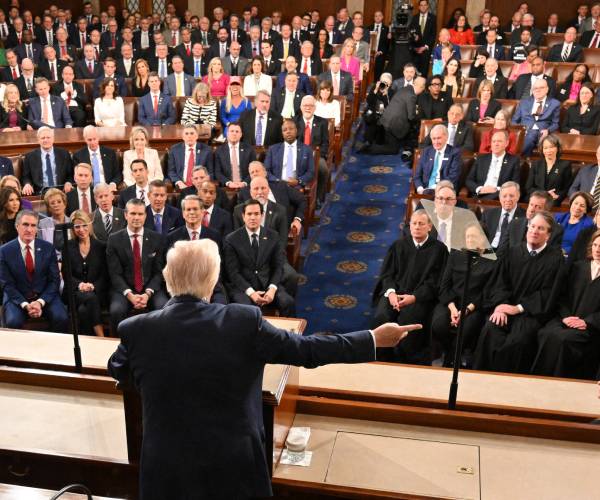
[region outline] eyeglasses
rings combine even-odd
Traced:
[[[73,226],[73,229],[76,230],[81,230],[86,228],[90,225],[88,223],[84,223],[82,224],[77,224]]]
[[[441,86],[441,83],[440,83],[434,82],[436,83],[431,83],[430,86],[437,86],[437,87]]]

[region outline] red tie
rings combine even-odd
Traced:
[[[158,114],[158,95],[154,95],[153,97],[154,101],[154,113],[155,115]]]
[[[197,231],[193,231],[192,234],[192,240],[197,240],[198,238],[198,233]]]
[[[190,45],[188,44],[186,44],[186,52],[187,56],[190,56],[191,54]]]
[[[304,58],[304,62],[302,70],[302,72],[307,74],[308,72],[308,59],[306,58]]]
[[[192,184],[192,175],[195,163],[194,150],[194,149],[190,147],[189,150],[189,154],[186,178],[185,182],[187,186],[191,186]]]
[[[307,122],[305,127],[304,136],[304,144],[308,146],[312,145],[311,144],[311,131],[310,122]]]
[[[14,66],[12,69],[12,74],[13,80],[16,80],[18,78],[17,74],[16,69]]]
[[[590,46],[590,48],[597,48],[598,40],[598,33],[595,33],[591,43]]]
[[[98,61],[99,59],[99,52],[98,47],[94,47],[95,53],[95,60]]]
[[[175,46],[176,44],[177,38],[175,32],[172,32],[172,46]]]
[[[73,93],[69,90],[67,90],[66,93],[67,97],[66,102],[66,106],[69,107],[71,102],[72,94]]]
[[[92,62],[88,62],[88,70],[90,74],[93,74],[93,69]]]
[[[141,252],[140,245],[138,240],[139,234],[133,234],[133,243],[132,250],[133,248],[134,286],[136,293],[141,293],[143,288],[142,268],[141,261]]]
[[[29,280],[32,281],[35,270],[32,254],[31,253],[31,249],[29,245],[26,245],[26,253],[25,262],[26,270]]]
[[[63,45],[61,47],[61,56],[66,56],[67,54],[66,47],[67,46]]]
[[[111,37],[111,42],[112,48],[116,48],[116,38],[114,34],[112,34]]]
[[[81,33],[81,48],[83,49],[85,45],[86,40],[85,35],[84,33]]]
[[[202,226],[205,227],[209,227],[209,212],[207,211],[205,211],[203,215],[202,222]]]

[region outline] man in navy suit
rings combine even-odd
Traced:
[[[103,49],[110,52],[113,58],[119,50],[122,42],[122,36],[118,29],[118,25],[117,20],[111,19],[108,24],[108,30],[101,34],[101,39],[100,44]]]
[[[486,33],[485,37],[486,39],[486,44],[482,46],[488,52],[488,56],[497,60],[505,60],[504,48],[500,42],[497,37],[497,31],[493,29],[489,29]]]
[[[127,315],[132,309],[138,311],[161,309],[167,301],[162,282],[162,270],[164,266],[164,241],[162,235],[144,227],[146,216],[146,207],[142,200],[134,198],[127,202],[125,214],[127,221],[127,228],[111,234],[108,239],[107,246],[107,260],[112,286],[110,301],[110,319],[113,333],[117,331],[117,326]]]
[[[48,126],[54,128],[71,128],[73,124],[70,114],[62,98],[50,94],[50,85],[46,78],[41,77],[36,79],[35,85],[37,96],[30,99],[29,103],[28,120],[34,129],[38,129],[43,126]]]
[[[93,181],[94,185],[104,182],[109,185],[113,191],[117,191],[119,184],[123,182],[123,178],[122,169],[119,165],[117,155],[115,150],[106,146],[100,145],[97,128],[93,125],[89,125],[83,128],[83,137],[86,143],[85,147],[73,153],[73,160],[74,164],[85,163],[92,165]]]
[[[457,190],[461,168],[461,148],[448,145],[448,130],[446,126],[439,124],[433,127],[430,133],[432,145],[425,148],[421,154],[414,178],[414,183],[418,194],[431,194],[440,180],[448,180],[452,182]]]
[[[213,167],[212,153],[210,147],[203,143],[198,141],[198,131],[194,125],[188,125],[183,128],[182,135],[183,142],[176,144],[170,148],[168,159],[168,177],[171,181],[178,189],[182,190],[192,185],[192,174],[195,166],[200,165],[205,166],[211,175]]]
[[[100,61],[96,61],[95,56],[94,48],[92,44],[86,44],[83,49],[83,58],[75,63],[75,75],[77,79],[96,79],[100,77],[103,71],[103,67]]]
[[[569,196],[579,191],[588,192],[593,196],[597,185],[600,186],[598,179],[598,171],[600,163],[600,145],[596,151],[597,163],[593,165],[588,165],[584,167],[580,168],[569,190]],[[594,198],[594,204],[598,205],[598,199]]]
[[[107,78],[111,78],[115,81],[116,89],[116,94],[121,97],[124,97],[128,95],[127,85],[124,78],[116,73],[116,60],[111,57],[107,57],[104,62],[104,73],[99,76],[94,82],[93,87],[93,93],[94,99],[99,97],[100,84]]]
[[[82,210],[90,215],[96,208],[96,203],[93,194],[93,185],[92,187],[93,176],[92,165],[85,163],[80,163],[75,165],[74,170],[74,180],[76,185],[67,195],[67,208],[66,213],[69,215],[76,210]]]
[[[494,133],[491,140],[491,153],[479,155],[469,172],[466,181],[466,185],[471,196],[477,196],[481,198],[494,199],[498,199],[498,194],[501,186],[508,181],[514,181],[518,183],[520,180],[520,166],[519,157],[513,156],[506,152],[506,148],[508,144],[508,132],[505,130],[501,130]]]
[[[145,227],[165,236],[174,230],[182,226],[184,223],[180,210],[168,204],[167,203],[168,194],[167,193],[167,187],[164,181],[156,179],[150,182],[148,196],[151,204],[146,207],[146,218]]]
[[[301,73],[298,69],[298,63],[296,58],[292,56],[288,56],[284,62],[284,70],[278,75],[277,82],[277,86],[274,92],[276,92],[280,89],[285,89],[286,79],[289,74],[296,74],[298,78],[297,89],[304,94],[308,95],[312,95],[313,93],[309,78],[305,73]]]
[[[215,204],[217,197],[217,186],[211,181],[204,181],[198,190],[198,195],[202,201],[202,207],[204,211],[202,218],[202,225],[211,228],[219,234],[222,241],[232,230],[232,220],[230,211],[224,209],[219,207]]]
[[[334,96],[345,96],[347,101],[353,101],[354,97],[354,85],[352,75],[348,72],[341,70],[341,61],[339,56],[333,55],[329,61],[329,69],[318,76],[318,83],[325,80],[331,82],[333,86]]]
[[[564,37],[564,42],[553,46],[549,49],[547,57],[547,62],[581,62],[583,59],[583,50],[582,46],[576,43],[577,33],[577,29],[574,27],[570,27],[566,29]]]
[[[156,72],[150,72],[148,79],[148,83],[150,91],[139,99],[138,104],[138,121],[141,125],[152,126],[173,125],[176,120],[176,112],[170,96],[165,94],[160,91],[161,82],[160,78]]]
[[[227,129],[227,142],[218,147],[214,155],[214,164],[215,178],[221,185],[235,189],[240,189],[246,186],[249,182],[250,178],[248,170],[250,162],[256,160],[256,153],[253,147],[246,143],[240,142],[242,134],[242,130],[240,124],[235,122],[229,125]]]
[[[271,482],[265,454],[263,421],[261,407],[261,385],[265,363],[279,363],[313,367],[333,362],[349,363],[375,360],[376,347],[392,347],[419,325],[403,326],[388,323],[374,330],[340,335],[297,335],[275,328],[263,319],[258,308],[239,305],[208,304],[205,299],[211,296],[219,277],[219,255],[216,243],[205,239],[199,242],[177,242],[167,258],[166,285],[172,297],[163,310],[127,319],[119,327],[120,345],[109,361],[109,373],[124,384],[132,380],[142,396],[144,432],[140,473],[140,498],[181,498],[189,496],[214,500],[272,496]],[[193,446],[190,442],[202,444],[202,454]],[[224,380],[230,389],[223,391]],[[262,302],[270,300],[270,294]]]
[[[269,174],[269,180],[273,181],[278,180],[286,180],[288,184],[302,188],[309,184],[312,180],[314,176],[314,161],[312,149],[297,139],[297,127],[294,121],[290,119],[285,119],[282,128],[282,134],[285,142],[275,144],[268,149],[265,161],[265,166]]]
[[[10,175],[14,175],[14,169],[12,161],[8,158],[3,156],[0,156],[0,179],[5,176]]]
[[[3,290],[4,327],[21,329],[28,318],[48,317],[54,332],[68,332],[68,318],[66,309],[60,298],[60,277],[55,249],[52,244],[40,239],[36,239],[38,216],[34,211],[22,210],[16,217],[17,238],[0,247],[0,280]]]
[[[32,35],[30,31],[26,30],[23,33],[23,43],[16,46],[14,50],[18,57],[20,63],[22,63],[23,59],[27,58],[32,60],[35,65],[37,65],[40,63],[42,56],[42,48],[40,44],[33,42]]]
[[[553,98],[549,97],[549,91],[548,84],[545,80],[540,78],[533,83],[532,88],[533,96],[521,99],[512,118],[512,123],[516,125],[523,125],[527,128],[523,148],[523,155],[529,156],[537,146],[539,141],[548,134],[557,131],[559,127],[560,109],[560,102]]]
[[[242,131],[243,141],[252,145],[265,146],[269,146],[281,142],[282,138],[281,131],[282,120],[280,115],[270,108],[271,98],[270,93],[264,90],[259,90],[256,95],[254,100],[255,108],[244,111],[240,117],[239,123],[242,127]]]

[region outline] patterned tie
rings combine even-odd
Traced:
[[[48,152],[46,155],[46,168],[45,166],[48,182],[48,186],[46,187],[51,187],[55,185],[53,171],[51,163],[50,155]]]
[[[81,208],[85,213],[89,214],[90,212],[90,207],[86,192],[82,192],[81,197]]]
[[[530,256],[533,257],[535,257],[538,253],[537,251],[533,250],[530,252]]]
[[[27,45],[27,54],[28,58],[33,60],[33,55],[31,47],[31,45]]]
[[[509,213],[505,212],[501,225],[500,230],[500,241],[502,240],[502,236],[505,234],[508,229],[509,223]]]
[[[597,176],[594,187],[592,192],[593,202],[593,211],[597,210],[600,204],[600,176]]]
[[[92,164],[93,178],[93,184],[95,185],[101,182],[100,166],[98,158],[98,154],[99,153],[95,152],[92,154],[92,158],[91,160]]]
[[[566,44],[565,45],[562,54],[562,61],[565,62],[568,60],[570,53],[570,46]]]
[[[421,15],[420,18],[420,26],[421,34],[423,34],[425,30],[426,21],[426,17],[425,15]]]
[[[133,256],[133,260],[134,288],[137,293],[141,293],[143,289],[142,265],[141,260],[141,251],[140,244],[138,240],[139,234],[132,234],[133,242],[132,246]]]
[[[154,114],[157,115],[158,113],[158,95],[155,94],[153,97],[153,104]]]
[[[93,65],[91,61],[89,62],[88,63],[88,70],[90,74],[93,74]]]
[[[255,141],[257,146],[262,146],[263,144],[263,115],[259,113],[259,118],[256,129],[255,137]]]
[[[232,182],[241,182],[241,177],[238,158],[237,152],[237,148],[235,145],[231,145],[230,156],[232,175]]]
[[[84,48],[86,40],[86,37],[84,33],[80,33],[81,39],[80,44],[82,49]]]
[[[172,45],[173,47],[176,46],[177,42],[177,38],[176,33],[174,30],[172,33]]]
[[[162,78],[166,78],[166,71],[165,62],[166,61],[162,60],[160,62],[160,77]]]
[[[196,231],[192,231],[192,240],[198,240],[198,232]]]
[[[105,228],[105,230],[107,234],[110,234],[112,230],[112,224],[111,215],[106,213],[104,222]]]
[[[597,33],[595,33],[589,46],[591,48],[597,48],[597,46],[599,38],[599,34]]]
[[[286,180],[294,179],[294,172],[293,149],[293,145],[289,143],[288,148],[288,153],[286,161],[286,171],[285,169]]]
[[[13,80],[16,80],[18,77],[16,70],[16,67],[12,67],[12,76]]]
[[[192,184],[192,177],[193,171],[195,164],[195,159],[194,150],[191,146],[189,149],[189,153],[187,169],[186,178],[185,182],[187,186],[191,186]]]
[[[33,259],[31,251],[30,245],[26,245],[26,250],[25,265],[27,274],[29,281],[33,281],[34,274],[35,272],[35,268]]]
[[[139,195],[139,199],[145,203],[146,202],[145,195],[145,191],[144,189],[140,189]]]

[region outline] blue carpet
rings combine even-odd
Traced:
[[[386,250],[399,234],[399,226],[403,223],[411,173],[408,167],[403,165],[399,156],[373,156],[350,153],[337,176],[335,189],[321,212],[321,222],[311,233],[304,266],[305,278],[301,282],[297,298],[297,315],[308,320],[307,333],[336,333],[362,329],[370,326],[372,312],[371,297]]]

